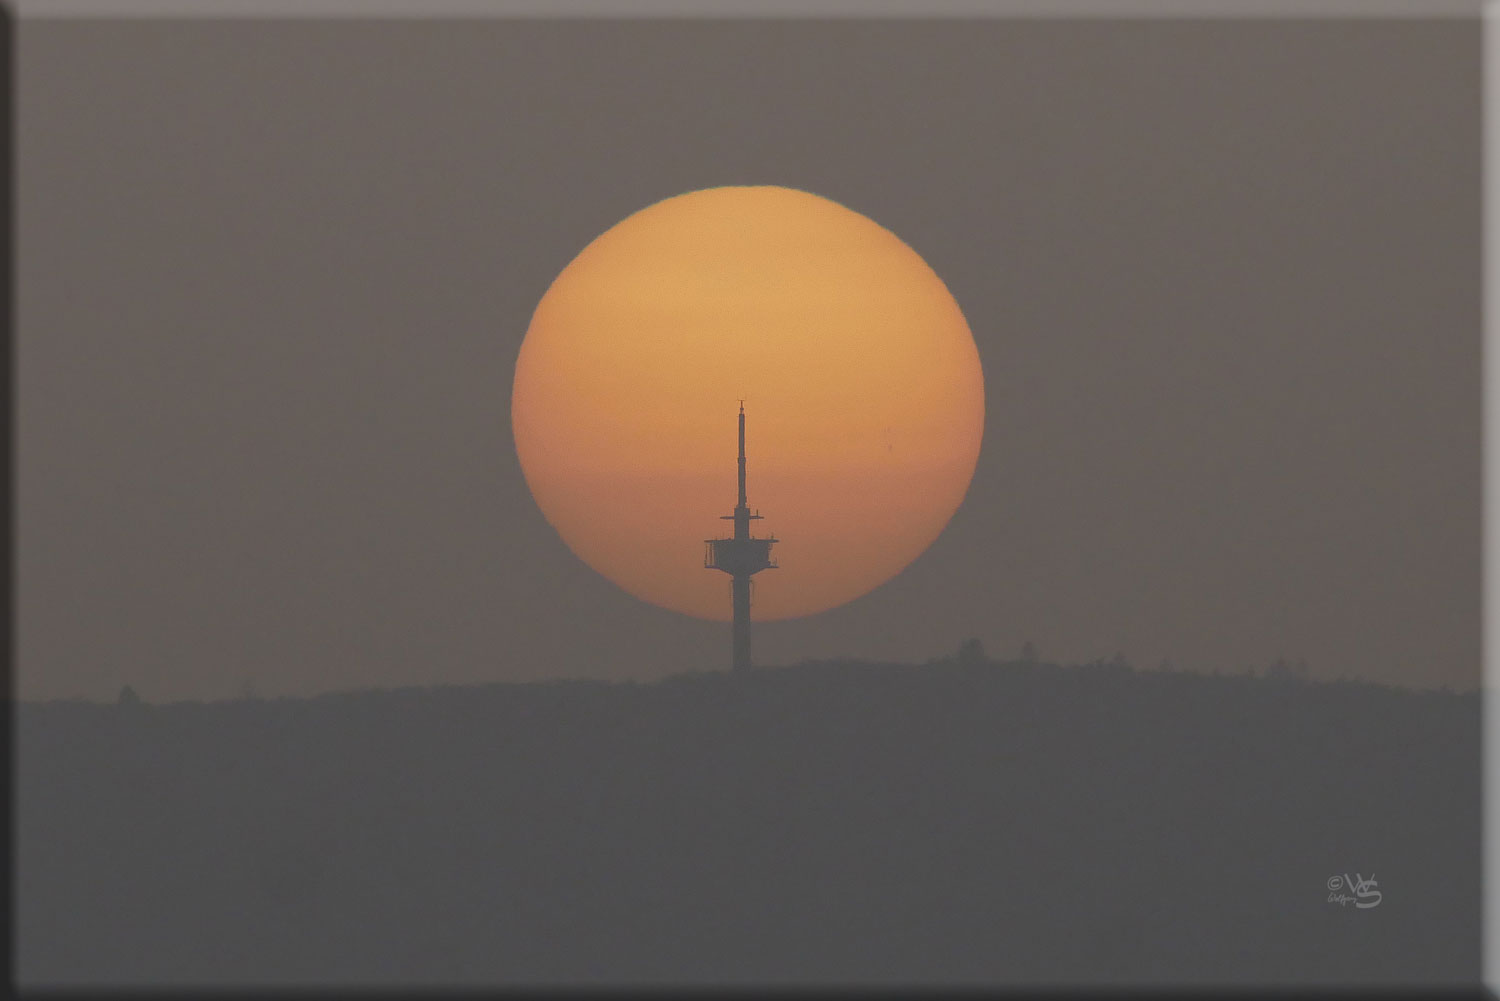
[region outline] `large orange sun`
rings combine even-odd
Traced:
[[[529,486],[546,519],[579,558],[632,595],[660,606],[705,619],[730,618],[729,577],[703,567],[705,539],[727,534],[736,497],[736,420],[741,398],[747,415],[748,503],[764,515],[756,534],[775,534],[778,567],[755,576],[754,616],[761,620],[808,615],[849,602],[896,575],[936,539],[963,499],[979,455],[985,402],[979,356],[964,316],[943,282],[914,250],[873,220],[824,197],[779,186],[749,186],[697,190],[645,207],[604,232],[561,271],[535,310],[518,358],[511,407],[516,449]]]

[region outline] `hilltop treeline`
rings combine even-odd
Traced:
[[[576,682],[398,690],[212,703],[50,703],[18,705],[17,972],[24,984],[1029,983],[1473,983],[1479,978],[1480,710],[1478,695],[1275,678],[1134,671],[1119,662],[1070,667],[969,656],[920,666],[822,661],[735,675],[691,674],[651,684]],[[1378,881],[1378,907],[1329,902],[1331,880],[1345,876]]]

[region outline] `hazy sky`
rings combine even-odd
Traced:
[[[987,377],[985,441],[969,497],[932,549],[878,591],[830,613],[757,627],[758,662],[837,656],[922,660],[975,635],[998,654],[1033,639],[1044,657],[1075,661],[1123,652],[1138,664],[1229,670],[1303,656],[1315,675],[1469,687],[1479,680],[1480,39],[1478,21],[452,22],[27,21],[19,26],[18,689],[21,697],[110,697],[127,682],[149,700],[308,693],[341,688],[585,676],[625,679],[728,665],[729,628],[643,605],[588,569],[559,540],[526,492],[509,429],[512,369],[532,311],[553,278],[586,243],[629,213],[670,195],[720,184],[774,184],[814,191],[869,216],[913,246],[947,283],[973,329]],[[632,511],[600,509],[629,533]]]

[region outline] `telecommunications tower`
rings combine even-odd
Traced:
[[[741,400],[738,421],[738,503],[733,513],[720,519],[734,521],[733,537],[706,540],[704,567],[723,571],[731,575],[733,612],[733,649],[732,668],[736,671],[747,670],[751,667],[750,640],[751,576],[761,570],[777,568],[769,549],[777,540],[773,537],[751,537],[749,521],[762,519],[759,512],[752,514],[747,504],[746,487],[745,416]]]

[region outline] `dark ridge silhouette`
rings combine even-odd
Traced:
[[[964,655],[921,666],[829,661],[745,672],[688,674],[653,683],[565,682],[429,688],[178,704],[61,702],[18,705],[18,973],[20,984],[970,984],[1477,985],[1480,971],[1480,705],[1477,693],[1402,690],[1363,683],[1135,671],[1122,659],[1075,667],[990,660],[966,645]],[[1330,880],[1345,876],[1379,885],[1378,907],[1330,902]]]

